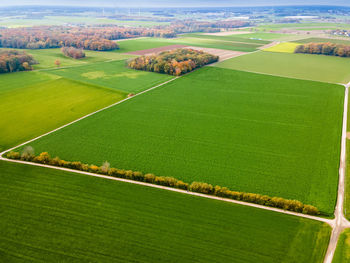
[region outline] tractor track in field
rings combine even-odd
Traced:
[[[129,97],[103,108],[93,112],[55,129],[30,140],[4,151],[0,153],[0,160],[14,163],[18,163],[35,166],[81,174],[112,180],[130,183],[150,187],[196,196],[211,199],[223,201],[227,202],[256,208],[299,217],[326,223],[331,226],[332,230],[328,248],[324,259],[324,263],[331,263],[333,259],[339,237],[342,231],[347,228],[350,228],[350,222],[345,217],[343,211],[345,188],[346,145],[347,127],[348,92],[350,86],[350,82],[347,84],[339,84],[344,85],[345,89],[344,106],[343,119],[340,162],[339,171],[339,178],[337,198],[337,202],[334,214],[336,218],[330,219],[293,212],[277,208],[269,207],[251,203],[240,201],[204,194],[153,184],[108,176],[70,169],[25,161],[9,159],[2,157],[4,153],[25,145],[38,139],[62,129],[68,126],[104,110],[110,108],[142,94],[162,86],[175,80],[182,76],[176,77],[152,87],[133,96],[134,97]],[[245,53],[248,54],[255,52]],[[260,50],[254,51],[259,52]]]

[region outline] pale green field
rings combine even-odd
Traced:
[[[350,80],[350,59],[348,58],[308,54],[295,54],[276,52],[266,52],[262,51],[230,59],[217,64],[215,66],[219,67],[246,71],[294,78],[336,83],[348,83]]]
[[[340,236],[337,246],[333,261],[333,263],[346,263],[350,262],[350,229],[346,229]]]

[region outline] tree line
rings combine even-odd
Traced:
[[[331,43],[307,43],[309,44],[305,44],[297,46],[294,52],[296,53],[317,54],[327,55],[331,56],[350,57],[350,45],[337,44]]]
[[[7,50],[3,51],[0,51],[0,73],[7,73],[19,71],[32,70],[32,65],[38,63],[32,56],[23,51],[24,52],[13,50]]]
[[[139,70],[143,70],[148,71],[168,74],[177,76],[181,75],[208,64],[213,63],[218,61],[219,57],[205,52],[191,49],[178,49],[170,51],[166,51],[161,53],[157,55],[146,56],[142,56],[132,59],[127,62],[128,67]]]
[[[157,176],[150,173],[145,174],[141,172],[137,171],[119,169],[115,168],[111,168],[109,162],[104,162],[101,166],[85,164],[77,161],[72,162],[63,160],[58,157],[52,158],[49,153],[43,152],[36,156],[34,150],[31,146],[27,146],[20,152],[10,151],[3,156],[10,159],[20,160],[44,164],[78,170],[86,172],[101,174],[113,177],[121,178],[153,184],[165,186],[208,195],[212,195],[220,197],[262,205],[312,215],[316,215],[320,214],[319,210],[315,207],[311,205],[307,205],[297,200],[290,200],[278,197],[272,197],[264,195],[234,191],[231,190],[226,187],[216,186],[207,183],[199,182],[193,182],[190,184],[187,183],[172,177]]]
[[[78,49],[73,47],[62,47],[61,50],[64,55],[72,58],[77,59],[83,58],[85,57],[85,53],[82,49]]]
[[[114,40],[139,37],[172,37],[177,36],[173,30],[158,28],[149,29],[145,28],[129,28],[114,26],[102,27],[104,26],[86,27],[54,26],[35,26],[37,27],[13,28],[6,28],[0,29],[0,47],[10,48],[31,49],[56,48],[66,46],[70,47],[83,48],[88,50],[105,51],[117,49],[119,48],[118,44]]]

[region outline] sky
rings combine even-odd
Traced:
[[[0,0],[0,6],[21,5],[65,5],[69,6],[73,5],[78,6],[106,6],[121,7],[125,6],[136,7],[188,7],[190,6],[194,7],[223,6],[255,6],[300,5],[333,5],[350,6],[350,0],[274,0],[127,0],[129,1],[121,0]]]

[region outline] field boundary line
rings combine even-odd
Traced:
[[[342,128],[341,147],[340,159],[339,170],[339,175],[337,197],[337,201],[334,214],[335,215],[334,224],[328,246],[324,261],[324,263],[332,263],[333,259],[336,249],[340,234],[341,234],[345,228],[350,228],[350,223],[345,217],[343,212],[344,210],[345,186],[345,181],[346,159],[346,139],[347,133],[348,101],[348,97],[350,82],[345,85],[344,107]]]
[[[3,158],[5,157],[0,156],[0,160],[10,162],[23,164],[59,170],[73,173],[77,173],[90,176],[112,180],[144,186],[149,187],[171,191],[185,194],[195,196],[216,200],[232,203],[245,206],[271,211],[288,215],[291,215],[321,222],[326,223],[333,228],[335,223],[334,219],[330,219],[299,213],[281,209],[277,208],[260,205],[252,203],[235,200],[231,199],[198,193],[175,188],[138,181],[98,174],[71,169],[67,168],[48,165],[18,160]]]
[[[17,148],[25,145],[41,138],[55,132],[73,124],[84,119],[93,115],[100,112],[115,106],[131,99],[138,96],[155,89],[167,84],[181,77],[182,76],[178,76],[152,87],[148,89],[138,93],[131,97],[128,97],[124,99],[105,107],[90,113],[79,118],[66,124],[48,132],[38,136],[34,138],[20,144],[4,151],[0,153],[0,157],[5,153],[9,151],[11,151]]]

